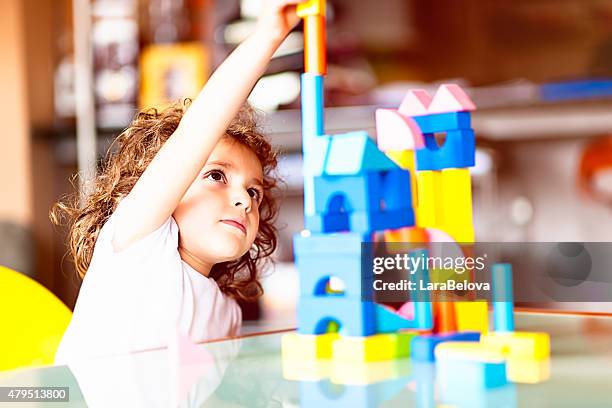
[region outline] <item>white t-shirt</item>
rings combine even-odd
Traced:
[[[178,250],[178,227],[172,216],[156,230],[119,252],[115,252],[111,243],[115,225],[122,213],[120,205],[102,228],[98,237],[91,262],[82,284],[71,321],[65,333],[55,356],[55,365],[96,357],[121,354],[167,346],[170,335],[176,332],[176,327],[196,342],[238,335],[242,319],[241,311],[236,301],[222,293],[215,281],[200,274],[181,259]]]

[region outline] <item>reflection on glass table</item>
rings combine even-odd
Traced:
[[[193,348],[198,355],[194,360],[189,353],[177,359],[164,349],[94,360],[68,366],[60,366],[0,373],[0,387],[64,386],[70,389],[70,403],[22,403],[18,406],[164,407],[173,406],[189,407],[284,406],[348,406],[352,407],[397,406],[430,407],[440,403],[440,394],[436,387],[436,373],[432,364],[412,362],[408,359],[382,363],[371,363],[352,367],[352,375],[367,377],[370,383],[363,385],[337,384],[333,375],[328,379],[325,365],[313,362],[288,369],[283,366],[280,350],[281,336],[289,330],[249,335],[245,337],[197,345]],[[480,406],[504,407],[525,406],[609,406],[612,399],[612,317],[548,314],[517,313],[517,330],[545,331],[551,334],[552,347],[550,379],[538,384],[512,384],[476,395],[464,395],[456,405],[469,407]],[[295,380],[296,373],[303,381]]]

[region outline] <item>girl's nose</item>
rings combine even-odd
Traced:
[[[241,191],[236,191],[232,196],[232,205],[238,207],[244,207],[246,212],[250,211],[251,205],[251,198],[247,192],[243,190]]]

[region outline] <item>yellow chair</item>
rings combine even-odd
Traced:
[[[70,321],[72,313],[56,296],[40,284],[28,277],[5,267],[0,266],[0,371],[18,368],[38,366],[53,364],[54,357],[62,337]]]

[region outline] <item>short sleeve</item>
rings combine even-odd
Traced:
[[[128,247],[120,251],[115,251],[112,245],[112,240],[114,236],[116,226],[120,223],[129,223],[124,212],[125,204],[129,198],[125,198],[119,204],[115,211],[103,227],[96,243],[96,250],[106,255],[123,259],[129,258],[135,261],[142,261],[149,258],[153,255],[162,254],[168,251],[176,251],[178,246],[178,226],[172,217],[168,217],[158,228],[133,243]]]

